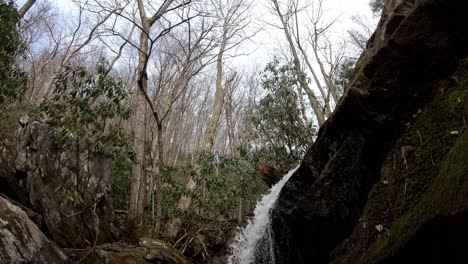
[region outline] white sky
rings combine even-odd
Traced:
[[[376,20],[373,16],[368,4],[370,0],[324,0],[323,3],[324,7],[325,19],[330,20],[340,17],[333,27],[333,35],[338,39],[348,38],[347,30],[351,28],[353,24],[351,17],[355,15],[362,15],[367,17],[372,20]],[[258,45],[253,54],[247,57],[250,63],[259,64],[264,64],[265,61],[269,61],[272,59],[273,55],[278,53],[277,50],[281,43],[285,43],[285,37],[283,31],[270,27],[265,32],[261,32],[253,41]],[[275,24],[280,24],[277,17],[266,15],[268,20],[274,21]],[[258,2],[263,2],[265,6],[269,6],[268,0],[258,0]],[[264,7],[262,12],[268,12]]]
[[[251,41],[242,47],[243,51],[250,53],[250,55],[241,57],[235,60],[234,65],[243,65],[246,67],[263,67],[267,62],[271,60],[274,55],[278,53],[278,48],[281,43],[285,43],[284,33],[280,30],[267,26],[264,31],[256,35]],[[353,24],[350,18],[354,15],[363,15],[372,18],[372,13],[368,4],[370,0],[323,0],[325,19],[332,20],[338,17],[340,18],[333,27],[333,32],[337,39],[347,38],[348,36],[346,32]],[[255,0],[255,6],[254,15],[260,16],[264,20],[272,21],[278,25],[278,19],[268,13],[269,0]],[[66,16],[72,5],[71,0],[47,0],[58,8],[59,13]],[[20,7],[26,0],[16,0],[17,5]]]

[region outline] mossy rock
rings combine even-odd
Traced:
[[[426,108],[420,111],[389,154],[381,170],[381,180],[372,187],[363,215],[350,236],[335,249],[332,258],[334,263],[366,263],[407,261],[411,254],[407,253],[411,248],[413,255],[424,246],[428,252],[438,252],[449,251],[441,243],[446,235],[434,232],[435,225],[449,235],[452,231],[456,236],[467,230],[458,224],[458,233],[450,229],[465,218],[468,207],[468,135],[466,131],[468,112],[468,65],[461,66],[453,79],[440,82],[433,100]],[[439,240],[435,250],[430,249],[437,244],[425,242]],[[451,252],[453,259],[459,258],[458,252]],[[442,243],[451,244],[454,251],[456,247],[451,240]],[[425,252],[424,256],[430,258],[435,256]],[[451,256],[446,256],[440,261],[447,261]],[[415,259],[419,262],[423,258]],[[428,239],[421,240],[424,236]]]
[[[144,258],[152,263],[171,264],[190,264],[191,262],[177,250],[170,245],[170,244],[160,240],[148,238],[140,238],[140,246],[144,247],[147,251]]]
[[[102,263],[115,264],[147,264],[151,263],[166,264],[191,264],[191,262],[169,244],[163,241],[149,238],[141,238],[139,246],[122,243],[114,243],[99,245],[94,249],[82,249],[72,250],[67,253],[75,260],[85,264],[98,264]]]
[[[392,223],[387,228],[387,234],[383,234],[374,245],[370,247],[368,252],[364,258],[365,262],[388,261],[399,257],[409,241],[416,239],[423,227],[428,225],[433,221],[441,222],[446,217],[457,215],[465,219],[468,206],[468,133],[464,132],[466,128],[466,118],[468,114],[468,72],[466,65],[458,75],[459,81],[455,88],[451,90],[447,83],[443,84],[444,95],[439,98],[428,111],[427,115],[417,119],[412,129],[409,130],[408,138],[414,142],[417,133],[420,141],[419,146],[415,147],[413,157],[408,157],[408,168],[395,171],[400,173],[400,180],[404,178],[414,181],[409,189],[406,181],[397,185],[400,191],[406,192],[406,197],[396,196],[402,203],[399,208],[394,206]],[[424,131],[429,139],[426,143],[421,138],[420,131]],[[462,226],[458,232],[467,232]],[[452,257],[458,256],[459,252],[453,252]],[[386,163],[387,169],[390,164]],[[453,228],[446,226],[442,228]]]
[[[400,258],[401,253],[399,252],[417,233],[423,225],[437,218],[449,217],[457,215],[462,218],[466,219],[466,213],[468,210],[468,134],[466,131],[457,141],[442,163],[440,172],[436,179],[434,180],[415,207],[395,221],[388,231],[388,235],[384,235],[374,246],[369,249],[365,262],[377,262],[382,261],[388,258]],[[459,227],[459,232],[466,232],[465,225]],[[456,252],[454,253],[457,257],[460,252]],[[454,227],[443,227],[446,228],[456,228]],[[454,256],[446,256],[450,258]]]
[[[109,264],[148,264],[153,263],[145,260],[145,258],[147,251],[141,248],[135,248],[127,249],[122,248],[122,252],[104,249],[97,249],[93,251],[89,252],[89,250],[81,250],[71,253],[69,253],[74,260],[78,262],[79,261],[84,264],[100,264],[104,263]]]

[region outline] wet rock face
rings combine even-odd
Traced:
[[[284,187],[274,211],[273,224],[276,242],[279,248],[276,258],[278,263],[328,263],[333,249],[350,234],[362,215],[370,190],[380,177],[380,170],[387,155],[415,113],[424,108],[433,97],[437,82],[451,75],[455,70],[461,60],[468,55],[468,30],[466,26],[465,1],[411,0],[391,0],[386,5],[385,12],[370,44],[359,60],[349,86],[333,115],[321,128],[316,142],[307,153],[301,166]]]
[[[97,155],[88,158],[73,148],[66,150],[62,149],[57,142],[57,132],[42,121],[30,121],[17,131],[17,156],[16,165],[17,175],[22,175],[21,185],[28,198],[28,205],[33,210],[42,215],[46,231],[61,247],[78,247],[91,245],[96,241],[100,243],[112,240],[116,233],[113,223],[113,211],[107,199],[107,194],[110,184],[109,160]]]
[[[9,263],[13,264],[20,263],[49,263],[53,264],[66,263],[70,263],[67,256],[58,248],[51,244],[35,224],[28,218],[27,214],[18,207],[3,197],[0,197],[0,263]]]

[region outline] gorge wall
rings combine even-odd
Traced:
[[[334,114],[320,129],[316,142],[309,150],[298,170],[284,187],[274,211],[273,222],[276,242],[279,248],[276,258],[279,263],[354,263],[397,262],[402,259],[408,259],[411,251],[421,253],[435,247],[433,254],[444,256],[446,247],[431,245],[424,236],[433,237],[436,242],[458,230],[461,235],[467,229],[459,223],[466,222],[468,204],[467,183],[468,170],[466,164],[468,137],[464,129],[468,115],[467,107],[466,64],[464,60],[468,54],[468,32],[465,15],[466,5],[465,1],[411,0],[389,0],[386,5],[377,29],[366,50],[359,59],[350,83]],[[455,259],[462,257],[451,252]],[[436,227],[444,231],[436,233]]]

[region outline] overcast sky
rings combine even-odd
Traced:
[[[353,27],[352,16],[359,15],[368,17],[370,21],[376,24],[378,18],[374,18],[368,4],[370,0],[323,0],[324,10],[324,15],[325,19],[331,21],[337,18],[338,19],[332,29],[333,33],[333,37],[337,40],[341,40],[344,38],[348,38],[347,30]],[[260,66],[271,60],[274,55],[278,53],[278,49],[281,43],[284,45],[286,41],[284,34],[282,30],[267,26],[265,30],[257,35],[254,39],[255,44],[250,44],[249,47],[254,50],[252,54],[240,60],[242,64],[247,61],[247,64],[256,67]],[[268,14],[270,5],[269,0],[257,0],[259,13],[262,13],[263,19],[279,24],[278,18]]]
[[[247,53],[251,54],[237,59],[233,64],[249,65],[253,67],[261,67],[271,60],[274,55],[278,53],[278,49],[281,43],[285,43],[284,33],[281,30],[266,26],[265,30],[256,35],[250,42],[245,44],[241,53]],[[333,28],[333,33],[336,39],[342,39],[348,37],[346,32],[353,24],[350,18],[354,15],[363,15],[372,18],[372,14],[368,4],[370,0],[323,0],[325,19],[330,20],[340,17]],[[270,5],[269,0],[257,0],[254,2],[255,6],[254,14],[262,19],[278,24],[278,19],[267,12]],[[72,5],[71,0],[47,0],[59,9],[59,13],[65,14],[69,11],[69,7]],[[26,0],[17,0],[17,5],[20,7]]]

